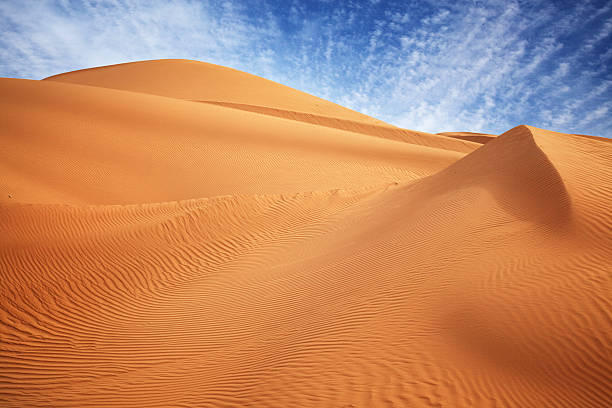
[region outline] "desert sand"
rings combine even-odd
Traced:
[[[487,143],[497,136],[497,135],[488,134],[484,133],[464,132],[442,132],[437,135],[441,135],[474,142],[481,144]]]
[[[0,78],[0,231],[0,404],[4,407],[531,407],[609,407],[612,391],[612,213],[612,145],[608,139],[559,133],[522,125],[497,136],[464,132],[434,134],[402,129],[321,99],[240,71],[193,61],[161,59],[64,73],[41,81]]]

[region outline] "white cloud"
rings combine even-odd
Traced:
[[[270,0],[56,0],[6,0],[0,3],[0,71],[7,76],[38,78],[75,69],[137,60],[161,58],[184,58],[201,60],[241,69],[329,99],[404,127],[433,132],[455,130],[501,132],[521,123],[567,131],[611,136],[612,80],[609,67],[612,51],[604,46],[612,31],[612,1],[603,5],[593,0],[578,1],[572,9],[543,0],[487,0],[464,2],[437,0],[422,2],[384,1],[306,2],[295,0],[280,5]]]
[[[588,51],[594,48],[599,42],[608,37],[612,34],[612,19],[606,21],[601,29],[591,38],[586,41],[585,47]]]
[[[129,0],[79,2],[77,8],[74,2],[31,1],[19,2],[3,2],[0,6],[3,30],[0,42],[0,56],[3,71],[31,78],[38,78],[73,69],[144,59],[165,58],[188,58],[205,60],[210,62],[221,61],[229,65],[240,65],[247,60],[265,56],[259,54],[261,48],[258,43],[276,35],[274,26],[248,24],[245,18],[245,11],[230,2],[224,2],[218,7],[211,7],[209,2],[155,0],[151,1]]]
[[[593,59],[578,47],[565,50],[564,36],[570,36],[577,28],[564,22],[577,18],[573,16],[558,18],[546,4],[540,9],[527,10],[519,1],[509,2],[449,10],[445,9],[423,19],[424,24],[432,25],[431,29],[408,30],[398,36],[400,54],[383,61],[364,78],[363,85],[356,92],[370,96],[370,100],[387,102],[379,103],[379,110],[385,113],[382,118],[404,127],[434,132],[455,130],[501,132],[521,123],[550,127],[558,130],[575,131],[579,128],[590,129],[589,133],[609,134],[610,129],[596,123],[604,111],[592,103],[596,95],[610,94],[605,83],[581,70],[584,60]],[[341,100],[358,111],[365,108],[361,98],[352,98],[350,93]],[[557,20],[568,28],[564,31],[547,30],[546,26],[553,26]],[[586,112],[586,119],[572,123],[569,119],[576,117],[576,111]],[[599,41],[607,35],[605,24],[595,38]],[[572,111],[568,111],[566,99],[576,101]],[[589,8],[585,8],[584,17],[593,11]],[[453,22],[448,27],[443,23],[446,19]],[[599,101],[609,107],[612,101]],[[383,84],[372,78],[384,78]],[[590,111],[599,113],[591,116]]]

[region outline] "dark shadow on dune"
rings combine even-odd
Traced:
[[[444,333],[448,340],[465,359],[465,364],[470,365],[472,361],[477,366],[484,365],[537,387],[550,387],[550,379],[554,378],[558,387],[562,388],[565,394],[574,395],[587,401],[593,399],[593,385],[589,383],[593,367],[584,363],[583,348],[571,342],[569,347],[559,336],[559,331],[538,323],[538,318],[523,315],[531,313],[524,304],[504,303],[504,307],[486,306],[475,303],[450,310],[441,325],[446,329]],[[459,365],[458,370],[466,369]]]
[[[565,226],[571,220],[571,200],[561,176],[554,165],[538,145],[531,130],[526,126],[518,126],[486,144],[437,174],[422,180],[414,189],[428,191],[435,194],[444,194],[454,190],[475,187],[483,188],[491,194],[502,209],[518,219],[551,226]]]
[[[512,373],[524,378],[528,378],[549,373],[558,367],[553,356],[541,353],[541,348],[547,345],[537,343],[543,337],[543,333],[531,333],[535,338],[526,338],[524,332],[517,331],[509,321],[513,321],[506,316],[492,313],[488,308],[474,305],[473,307],[453,310],[446,316],[443,326],[447,329],[446,333],[452,344],[464,353],[466,358],[508,373]]]

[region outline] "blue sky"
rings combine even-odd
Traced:
[[[612,137],[612,1],[557,1],[485,0],[481,1],[289,0],[179,0],[33,1],[1,0],[0,5],[0,76],[38,79],[61,72],[95,66],[156,58],[184,58],[216,63],[259,75],[341,104],[403,127],[431,132],[454,131],[476,131],[500,133],[522,123],[560,131]]]

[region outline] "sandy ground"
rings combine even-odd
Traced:
[[[193,61],[162,60],[75,71],[39,81],[0,79],[0,385],[2,407],[309,407],[609,407],[612,390],[612,214],[612,144],[607,140],[519,126],[499,136],[459,132],[437,135],[398,128],[315,97],[238,71]]]

